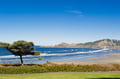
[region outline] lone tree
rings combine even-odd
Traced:
[[[33,42],[29,42],[21,40],[19,41],[17,41],[12,44],[11,45],[6,43],[6,44],[3,45],[3,47],[4,47],[15,55],[18,56],[20,56],[21,63],[23,66],[23,61],[22,56],[27,55],[40,55],[40,52],[36,51],[32,51],[34,50],[33,46],[34,46]]]

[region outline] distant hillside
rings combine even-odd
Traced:
[[[51,47],[58,47],[71,48],[105,48],[116,49],[120,49],[120,40],[116,40],[106,39],[101,39],[103,40],[94,41],[94,42],[80,43],[75,43],[71,44],[65,43],[64,42],[57,45]]]

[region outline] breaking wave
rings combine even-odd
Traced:
[[[91,51],[83,52],[79,52],[67,53],[53,53],[49,54],[47,53],[43,53],[39,56],[58,56],[71,55],[79,54],[86,53],[91,53],[102,52],[110,49],[100,49],[98,50]],[[19,56],[12,55],[9,55],[5,56],[0,56],[0,58],[19,58]],[[30,55],[26,55],[28,56],[22,56],[25,57],[34,57]]]
[[[92,53],[105,51],[110,49],[101,49],[99,50],[92,51],[84,52],[80,52],[68,53],[56,54],[50,54],[44,53],[40,55],[42,56],[57,56],[70,55],[75,54],[88,53]]]

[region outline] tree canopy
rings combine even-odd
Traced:
[[[25,55],[40,55],[40,52],[36,51],[35,52],[33,46],[34,46],[33,42],[29,42],[22,40],[19,41],[17,41],[12,44],[4,43],[0,43],[0,46],[5,48],[14,54],[14,55],[19,56],[20,56],[21,62],[23,64],[22,56]]]

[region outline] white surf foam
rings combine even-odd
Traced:
[[[44,53],[39,56],[57,56],[68,55],[77,54],[86,53],[90,53],[101,52],[106,50],[110,50],[108,49],[101,49],[99,50],[92,51],[84,52],[80,52],[68,53],[56,54],[50,54]]]
[[[61,53],[57,54],[53,53],[55,54],[51,54],[45,53],[39,55],[41,56],[58,56],[71,55],[77,54],[88,53],[92,53],[105,51],[110,49],[99,49],[101,50],[97,50],[85,52],[80,52],[68,53],[62,53],[60,54]],[[19,58],[19,56],[12,55],[9,55],[5,56],[0,56],[0,58]],[[28,55],[26,56],[22,56],[25,57],[34,57],[32,55]]]
[[[0,56],[0,58],[19,58],[19,56],[12,55],[9,55],[5,56]],[[34,57],[31,55],[25,55],[27,56],[22,56],[25,57]]]
[[[0,58],[17,58],[17,56],[13,55],[9,55],[5,56],[0,56]]]

